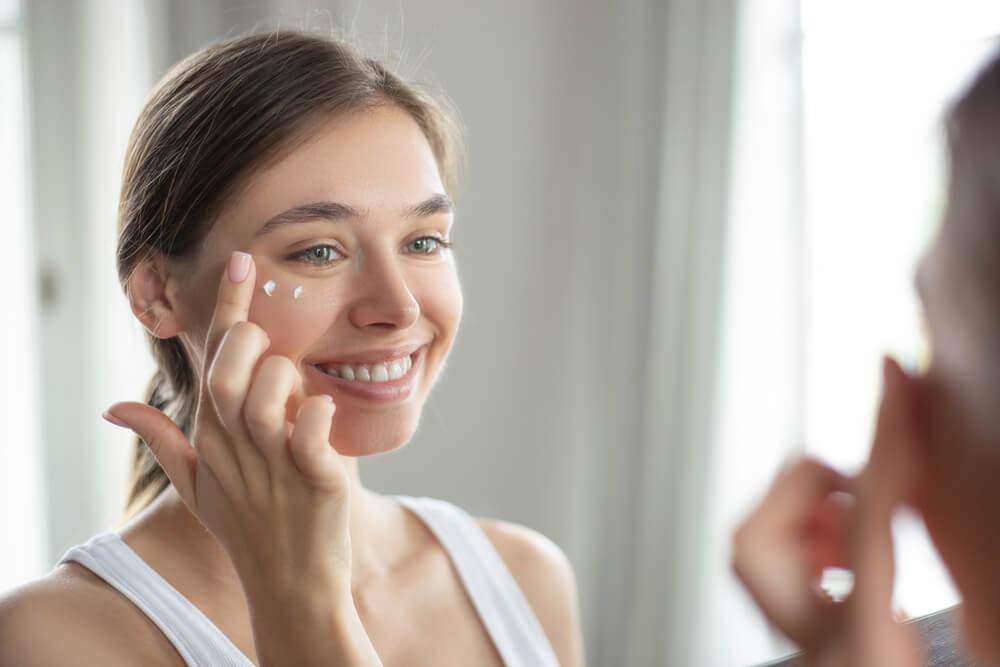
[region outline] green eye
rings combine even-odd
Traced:
[[[334,246],[327,244],[322,244],[307,248],[290,256],[292,260],[318,267],[324,267],[335,263],[343,257],[340,251]],[[453,243],[435,236],[425,236],[414,240],[407,245],[412,249],[410,254],[425,255],[430,256],[439,254],[444,250],[452,247]]]
[[[331,255],[331,253],[340,254],[338,250],[333,246],[325,244],[311,247],[293,255],[292,258],[303,262],[320,266],[332,263],[335,259]]]
[[[432,236],[423,236],[411,242],[411,247],[419,246],[416,250],[416,254],[424,254],[426,255],[439,254],[442,249],[452,248],[452,243],[438,237]]]

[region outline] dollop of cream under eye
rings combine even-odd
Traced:
[[[267,296],[273,296],[278,286],[274,280],[267,280],[261,287]],[[299,299],[305,289],[300,285],[293,287],[291,294],[294,299]]]

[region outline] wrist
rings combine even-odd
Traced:
[[[315,586],[308,590],[292,590],[285,588],[278,590],[259,591],[247,596],[258,659],[260,666],[293,664],[300,665],[322,664],[365,665],[381,665],[359,616],[348,588],[333,586]]]

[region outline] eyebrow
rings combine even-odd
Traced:
[[[334,222],[362,218],[368,215],[368,211],[361,211],[343,203],[324,200],[296,206],[276,215],[270,219],[256,232],[255,237],[261,237],[278,229],[292,224],[322,220]],[[454,212],[454,204],[447,195],[438,193],[408,209],[404,215],[406,217],[426,217],[431,215]]]

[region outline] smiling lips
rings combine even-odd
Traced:
[[[317,367],[335,367],[343,365],[364,365],[368,366],[393,361],[397,361],[404,357],[411,356],[426,343],[413,343],[387,348],[372,350],[355,354],[347,355],[338,358],[313,362]]]
[[[331,366],[324,364],[313,365],[321,376],[321,382],[328,385],[336,392],[376,402],[391,402],[406,399],[411,395],[416,385],[417,374],[415,368],[422,363],[424,347],[421,346],[409,356],[399,357],[375,364],[342,364]]]
[[[329,375],[353,382],[370,382],[381,383],[399,379],[408,373],[413,364],[412,356],[403,356],[385,362],[373,364],[338,364],[334,365],[328,364],[316,365],[320,370]]]

